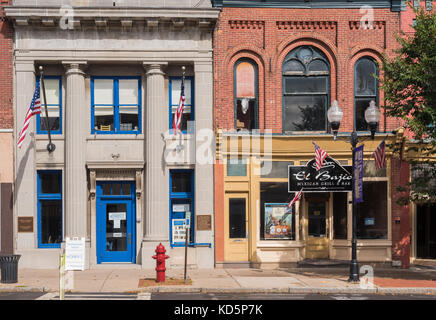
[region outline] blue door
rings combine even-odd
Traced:
[[[128,182],[114,182],[102,182],[97,184],[97,224],[97,263],[112,262],[126,262],[135,263],[135,241],[136,237],[135,232],[135,200],[134,195],[135,191],[135,187],[134,183]]]

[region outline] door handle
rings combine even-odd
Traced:
[[[131,234],[129,232],[129,246],[131,243]]]

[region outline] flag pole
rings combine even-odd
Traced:
[[[40,72],[41,82],[43,94],[44,101],[45,107],[44,105],[45,111],[46,123],[48,134],[49,142],[47,146],[47,150],[49,153],[54,151],[56,147],[55,146],[52,142],[51,138],[51,134],[49,122],[48,113],[48,108],[47,104],[45,87],[44,82],[44,73],[43,68],[41,65],[39,68]]]
[[[182,144],[182,137],[181,130],[178,130],[177,133],[179,136],[179,144],[176,148],[177,151],[180,151],[184,149],[184,147]],[[185,73],[186,67],[184,66],[182,66],[182,77],[181,90],[183,89],[184,91],[184,87]],[[180,124],[183,116],[183,108],[180,117]]]

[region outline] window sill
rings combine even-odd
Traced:
[[[163,137],[165,141],[172,140],[179,140],[181,136],[182,141],[183,140],[189,140],[193,139],[194,135],[195,134],[190,133],[186,133],[178,134],[177,135],[172,132],[166,132],[163,136]]]

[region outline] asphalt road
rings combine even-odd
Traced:
[[[427,300],[436,301],[436,295],[392,295],[370,294],[240,294],[215,294],[211,293],[207,294],[187,293],[154,293],[150,295],[124,294],[116,293],[76,293],[65,295],[66,300],[117,300],[121,301],[130,300],[179,300],[193,301],[200,300],[226,300],[228,301],[254,300],[258,301],[267,300],[361,300]],[[8,293],[2,292],[0,295],[0,300],[59,300],[58,294],[49,293],[31,292],[20,292]]]

